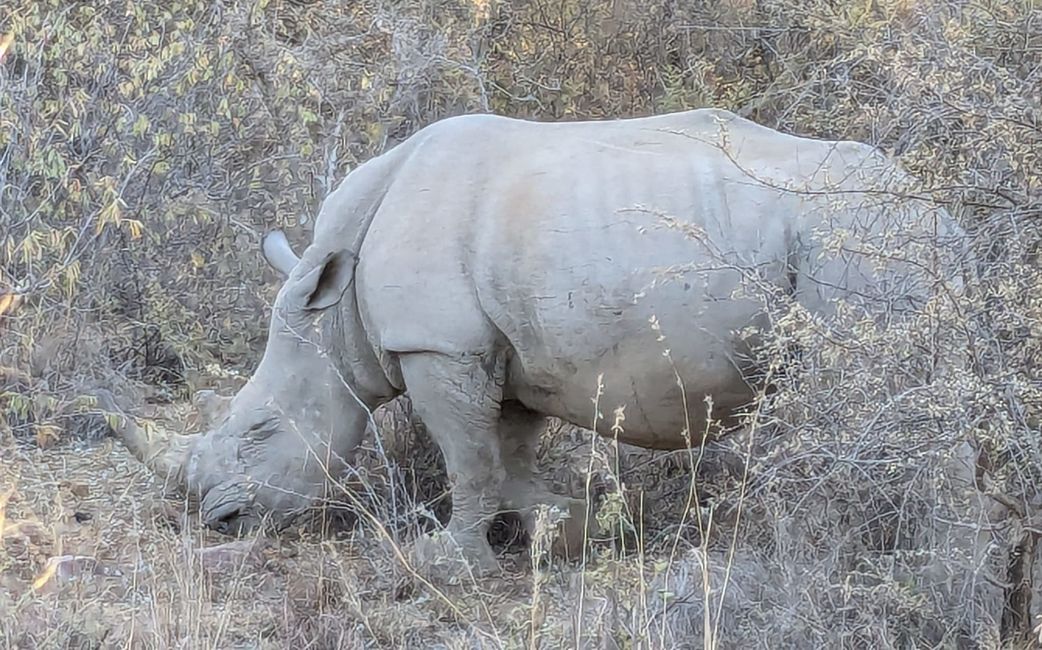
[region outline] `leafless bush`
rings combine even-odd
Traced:
[[[1031,582],[1042,473],[1040,366],[1042,351],[1042,118],[1042,16],[1032,2],[940,2],[655,1],[401,2],[223,2],[61,3],[24,1],[0,18],[0,32],[15,36],[0,69],[0,433],[46,446],[100,430],[84,392],[98,382],[150,401],[180,400],[199,387],[249,372],[263,346],[267,308],[278,284],[256,255],[259,233],[282,225],[299,248],[306,244],[316,204],[354,165],[440,117],[479,110],[540,119],[613,118],[714,104],[791,133],[867,141],[894,155],[968,231],[977,267],[969,295],[870,323],[846,311],[825,326],[766,296],[780,326],[762,345],[775,388],[758,406],[753,433],[716,442],[697,454],[658,454],[593,440],[585,430],[554,426],[541,452],[560,487],[579,493],[590,490],[601,504],[596,557],[615,572],[585,629],[601,640],[644,630],[650,648],[686,643],[746,647],[766,638],[772,646],[990,644],[996,636],[1023,637],[1038,612],[1038,576]],[[440,459],[399,403],[382,412],[395,436],[369,442],[356,476],[345,478],[360,501],[331,493],[330,502],[368,508],[400,542],[447,510]],[[573,638],[576,629],[551,616],[534,643]],[[669,565],[641,588],[637,561]],[[312,621],[333,640],[368,634]],[[556,584],[559,608],[575,605],[578,591]],[[649,585],[667,574],[674,595],[664,600]]]

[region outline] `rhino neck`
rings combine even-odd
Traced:
[[[330,356],[344,380],[349,382],[359,398],[372,409],[402,393],[393,380],[395,370],[386,356],[373,347],[359,312],[357,298],[352,286],[344,295],[334,315],[325,326],[330,330],[325,333],[324,340],[331,341]]]

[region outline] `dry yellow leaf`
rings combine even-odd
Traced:
[[[13,311],[20,301],[20,296],[12,293],[0,294],[0,316],[3,316],[5,313]]]
[[[46,449],[54,445],[60,438],[61,429],[56,426],[48,424],[34,426],[35,438],[38,446],[42,449]]]
[[[0,64],[9,50],[14,41],[14,37],[13,33],[8,33],[0,37]]]
[[[53,559],[47,563],[44,570],[34,581],[32,587],[34,591],[40,589],[49,582],[56,572],[59,565]]]

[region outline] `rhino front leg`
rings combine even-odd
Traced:
[[[536,510],[540,505],[555,506],[565,518],[556,529],[551,548],[554,553],[567,557],[576,557],[580,554],[586,535],[585,519],[587,515],[585,501],[557,494],[539,474],[537,467],[537,451],[540,437],[546,428],[546,418],[516,402],[505,402],[502,408],[499,428],[503,463],[507,476],[503,489],[503,507],[507,510],[519,512],[531,539],[536,533]]]
[[[443,453],[452,491],[452,516],[445,530],[417,541],[414,553],[416,561],[432,572],[453,579],[459,579],[467,574],[486,575],[497,572],[499,565],[487,538],[488,527],[500,507],[505,473],[501,460],[500,441],[497,429],[505,370],[505,357],[496,354],[456,357],[433,353],[412,353],[401,357],[402,372],[414,409]]]

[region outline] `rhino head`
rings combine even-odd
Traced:
[[[208,526],[228,532],[246,532],[264,522],[278,529],[315,504],[339,475],[363,437],[373,409],[393,392],[367,342],[358,317],[353,289],[354,257],[344,250],[324,250],[313,245],[298,259],[280,230],[267,234],[262,247],[266,261],[285,278],[274,302],[265,352],[254,373],[203,434],[176,436],[162,443],[155,443],[127,417],[116,431],[133,453],[162,477],[181,485],[198,501],[202,520]]]

